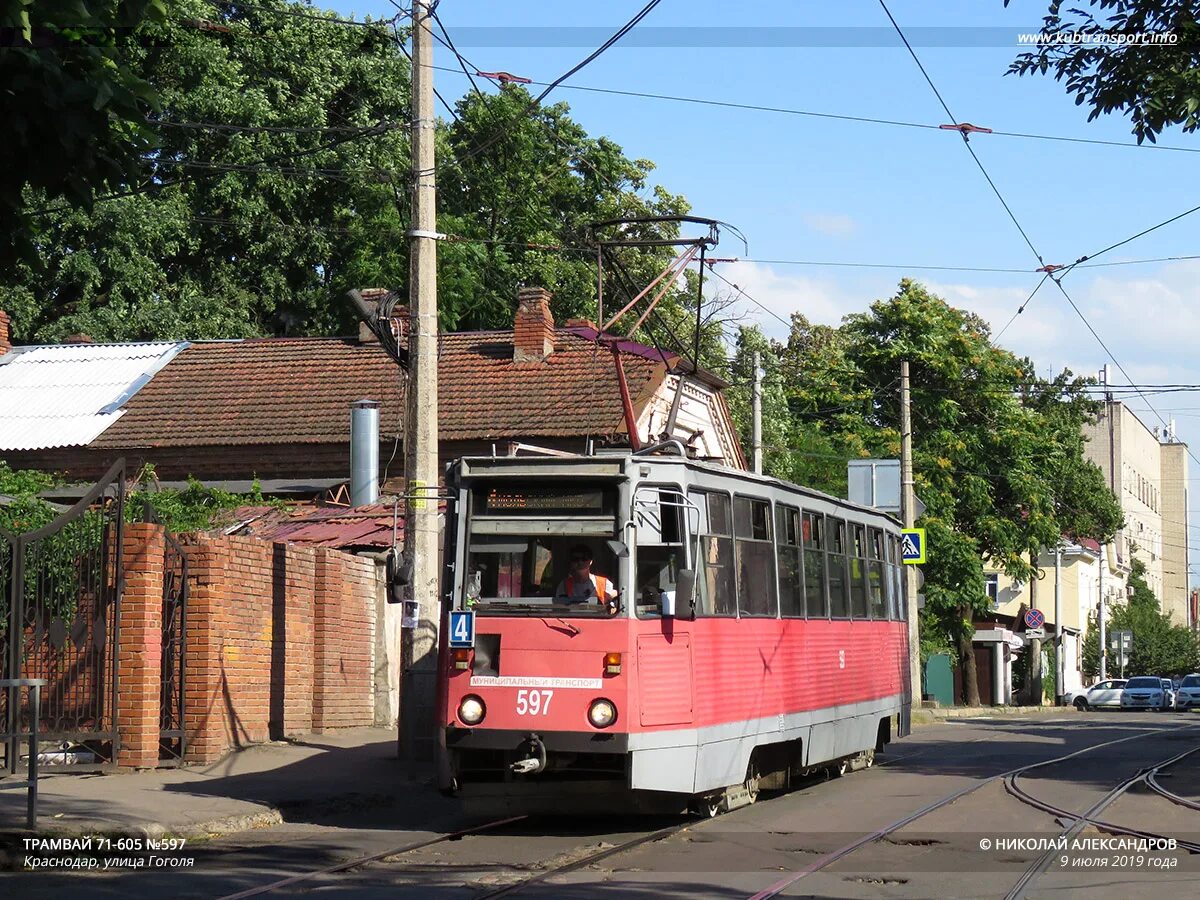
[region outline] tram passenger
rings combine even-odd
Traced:
[[[571,603],[581,603],[595,601],[607,604],[611,612],[615,612],[617,593],[609,579],[592,571],[593,553],[586,544],[578,544],[571,548],[568,575],[559,584],[555,592],[555,599]]]

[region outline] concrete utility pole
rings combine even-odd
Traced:
[[[1107,544],[1103,542],[1100,546],[1099,574],[1098,585],[1099,590],[1098,621],[1099,680],[1105,680],[1107,672],[1107,644],[1104,576],[1107,563]],[[1120,496],[1115,489],[1115,439],[1112,412],[1111,395],[1108,390],[1108,367],[1106,363],[1100,370],[1100,380],[1105,389],[1105,416],[1107,420],[1109,436],[1109,474],[1110,490],[1119,502]]]
[[[1041,706],[1043,691],[1042,644],[1041,638],[1033,638],[1030,647],[1031,654],[1030,661],[1030,705]],[[1038,609],[1037,587],[1038,579],[1038,556],[1036,552],[1030,551],[1030,561],[1033,568],[1033,574],[1030,581],[1030,609]]]
[[[1061,542],[1055,546],[1055,582],[1054,603],[1055,625],[1056,632],[1054,641],[1055,651],[1055,705],[1060,704],[1064,693],[1064,662],[1062,657],[1063,645],[1061,590],[1061,572],[1062,548]]]
[[[411,147],[412,215],[410,231],[410,283],[409,374],[406,390],[406,419],[404,444],[406,485],[405,558],[412,568],[409,626],[404,633],[404,664],[399,741],[401,755],[411,759],[433,759],[436,731],[434,714],[440,610],[439,593],[438,449],[436,208],[435,179],[435,134],[431,16],[427,0],[414,0],[412,7],[412,104]]]
[[[912,434],[910,397],[909,362],[902,360],[900,374],[901,410],[901,497],[904,528],[913,528],[915,521],[915,496],[912,455]],[[904,565],[905,589],[910,655],[910,688],[913,707],[919,708],[922,701],[917,597],[918,589],[916,567],[911,565]]]
[[[758,474],[762,474],[763,462],[762,429],[762,380],[761,355],[759,351],[754,351],[753,356],[752,420],[752,445],[753,471]]]

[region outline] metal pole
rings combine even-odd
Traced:
[[[753,356],[752,418],[752,447],[753,471],[757,474],[761,474],[763,469],[762,424],[762,380],[761,355],[759,351],[754,351]]]
[[[31,718],[29,742],[28,782],[27,805],[27,825],[30,832],[35,834],[37,829],[38,789],[39,722],[40,712],[40,684],[34,682],[29,688],[31,699]]]
[[[901,466],[902,508],[904,528],[913,528],[915,521],[915,497],[912,455],[912,432],[910,398],[909,363],[903,360],[900,365],[901,417]],[[908,622],[910,695],[912,704],[919,707],[922,699],[921,686],[919,635],[917,600],[917,572],[914,566],[904,565],[905,578],[906,606]]]
[[[1030,648],[1030,705],[1037,706],[1041,705],[1043,693],[1042,645],[1042,639],[1033,637]],[[1033,574],[1030,581],[1030,609],[1038,609],[1037,600],[1037,589],[1039,569],[1038,564],[1038,556],[1035,552],[1030,551],[1030,560],[1033,570]],[[1046,627],[1043,623],[1043,634]]]
[[[1098,622],[1099,670],[1099,680],[1105,680],[1107,669],[1106,663],[1107,647],[1104,575],[1107,562],[1107,543],[1100,546],[1100,556]]]
[[[1054,594],[1055,634],[1054,642],[1055,650],[1055,704],[1059,705],[1065,692],[1064,681],[1063,640],[1061,590],[1061,571],[1062,549],[1060,544],[1055,547],[1055,587]]]
[[[412,11],[412,96],[413,112],[411,128],[412,224],[408,234],[410,241],[410,364],[406,395],[405,468],[406,483],[405,553],[412,566],[411,599],[417,620],[406,632],[407,651],[400,724],[401,752],[410,758],[428,760],[434,756],[436,726],[434,717],[439,621],[439,544],[437,496],[438,479],[437,298],[435,161],[431,16],[427,0],[414,0]]]

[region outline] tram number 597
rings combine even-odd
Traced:
[[[518,691],[516,702],[516,711],[518,715],[547,715],[553,694],[553,690],[527,690],[523,689]]]

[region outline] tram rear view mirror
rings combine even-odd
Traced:
[[[695,570],[681,569],[677,572],[674,592],[663,592],[663,616],[675,616],[679,609],[688,610],[692,609],[695,583]]]
[[[606,541],[607,546],[616,557],[621,559],[628,558],[629,554],[629,547],[623,542],[615,539],[611,539]]]

